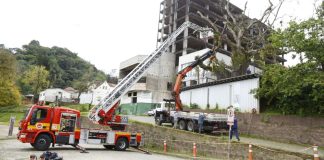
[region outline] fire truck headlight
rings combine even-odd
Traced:
[[[24,133],[23,132],[20,136],[20,138],[26,138],[26,134]]]

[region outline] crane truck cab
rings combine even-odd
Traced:
[[[152,116],[153,116],[158,112],[167,111],[168,109],[168,108],[172,107],[170,108],[174,108],[175,105],[173,104],[175,103],[171,104],[167,102],[163,101],[161,102],[159,102],[157,106],[155,107],[157,108],[152,109],[147,112],[147,115]]]
[[[52,143],[53,148],[55,144],[76,146],[83,143],[98,144],[102,145],[106,148],[114,148],[117,150],[124,150],[130,146],[139,146],[141,139],[141,133],[135,133],[135,134],[119,130],[118,131],[110,130],[101,130],[95,129],[81,128],[81,121],[80,111],[74,109],[62,107],[54,107],[37,105],[33,105],[32,107],[27,110],[24,117],[19,123],[19,131],[17,135],[17,139],[23,143],[29,143],[37,150],[47,151]]]

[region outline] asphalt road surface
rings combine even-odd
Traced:
[[[129,119],[137,121],[142,122],[153,124],[155,124],[155,121],[154,116],[141,116],[127,115]]]
[[[156,154],[149,155],[142,152],[131,149],[124,151],[107,150],[101,146],[95,145],[81,145],[87,148],[88,153],[80,153],[80,151],[73,148],[69,146],[57,146],[53,148],[51,146],[50,151],[58,153],[58,155],[63,157],[66,160],[181,160],[178,158],[167,156]],[[7,140],[0,140],[0,160],[27,160],[31,154],[35,154],[38,158],[43,152],[41,151],[37,151],[32,148],[30,144],[22,143],[15,139],[11,139]]]

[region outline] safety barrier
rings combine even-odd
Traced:
[[[228,150],[229,143],[226,142],[218,143],[210,141],[198,141],[200,142],[190,140],[162,139],[145,137],[146,147],[149,149],[159,150],[160,147],[162,152],[166,152],[180,154],[184,154],[188,155],[191,149],[191,159],[206,159],[213,158],[228,159],[228,152],[230,152],[230,159],[246,159],[250,160],[257,159],[292,159],[308,159],[312,157],[312,156],[304,154],[304,155],[301,154],[288,152],[280,150],[272,149],[257,145],[246,143],[239,142],[234,142],[230,143],[231,148],[232,149]],[[320,160],[318,155],[317,145],[312,147],[308,147],[300,151],[305,151],[314,148],[314,160]]]

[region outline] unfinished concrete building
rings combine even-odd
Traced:
[[[192,22],[200,26],[206,27],[210,27],[209,24],[198,15],[198,11],[209,18],[212,22],[216,22],[217,27],[223,28],[224,24],[220,21],[215,20],[222,19],[222,14],[220,8],[216,8],[216,6],[211,3],[219,3],[223,0],[163,0],[160,4],[159,18],[157,40],[157,46],[166,39],[168,35],[174,31],[182,24],[187,21]],[[201,39],[194,34],[194,30],[187,28],[179,37],[178,35],[176,42],[169,48],[169,52],[171,52],[175,59],[175,67],[179,66],[179,57],[205,48],[212,48],[214,39],[210,37],[207,41]],[[223,44],[223,49],[220,54],[231,55],[231,48],[227,44]],[[233,13],[240,13],[243,11],[234,5],[230,4]],[[285,60],[279,57],[278,62],[282,62]]]
[[[213,8],[213,7],[208,0],[165,0],[160,3],[160,10],[158,27],[157,46],[166,39],[168,35],[174,31],[184,22],[189,21],[194,23],[200,26],[208,26],[206,22],[197,14],[197,10],[204,14],[208,16],[211,20],[215,20],[216,18],[220,16],[217,8]],[[202,40],[194,35],[194,30],[187,28],[177,39],[175,43],[171,46],[170,46],[169,50],[175,57],[175,66],[178,66],[180,56],[188,54],[203,49],[207,47],[210,48],[212,47],[213,39],[209,39],[207,44]]]

